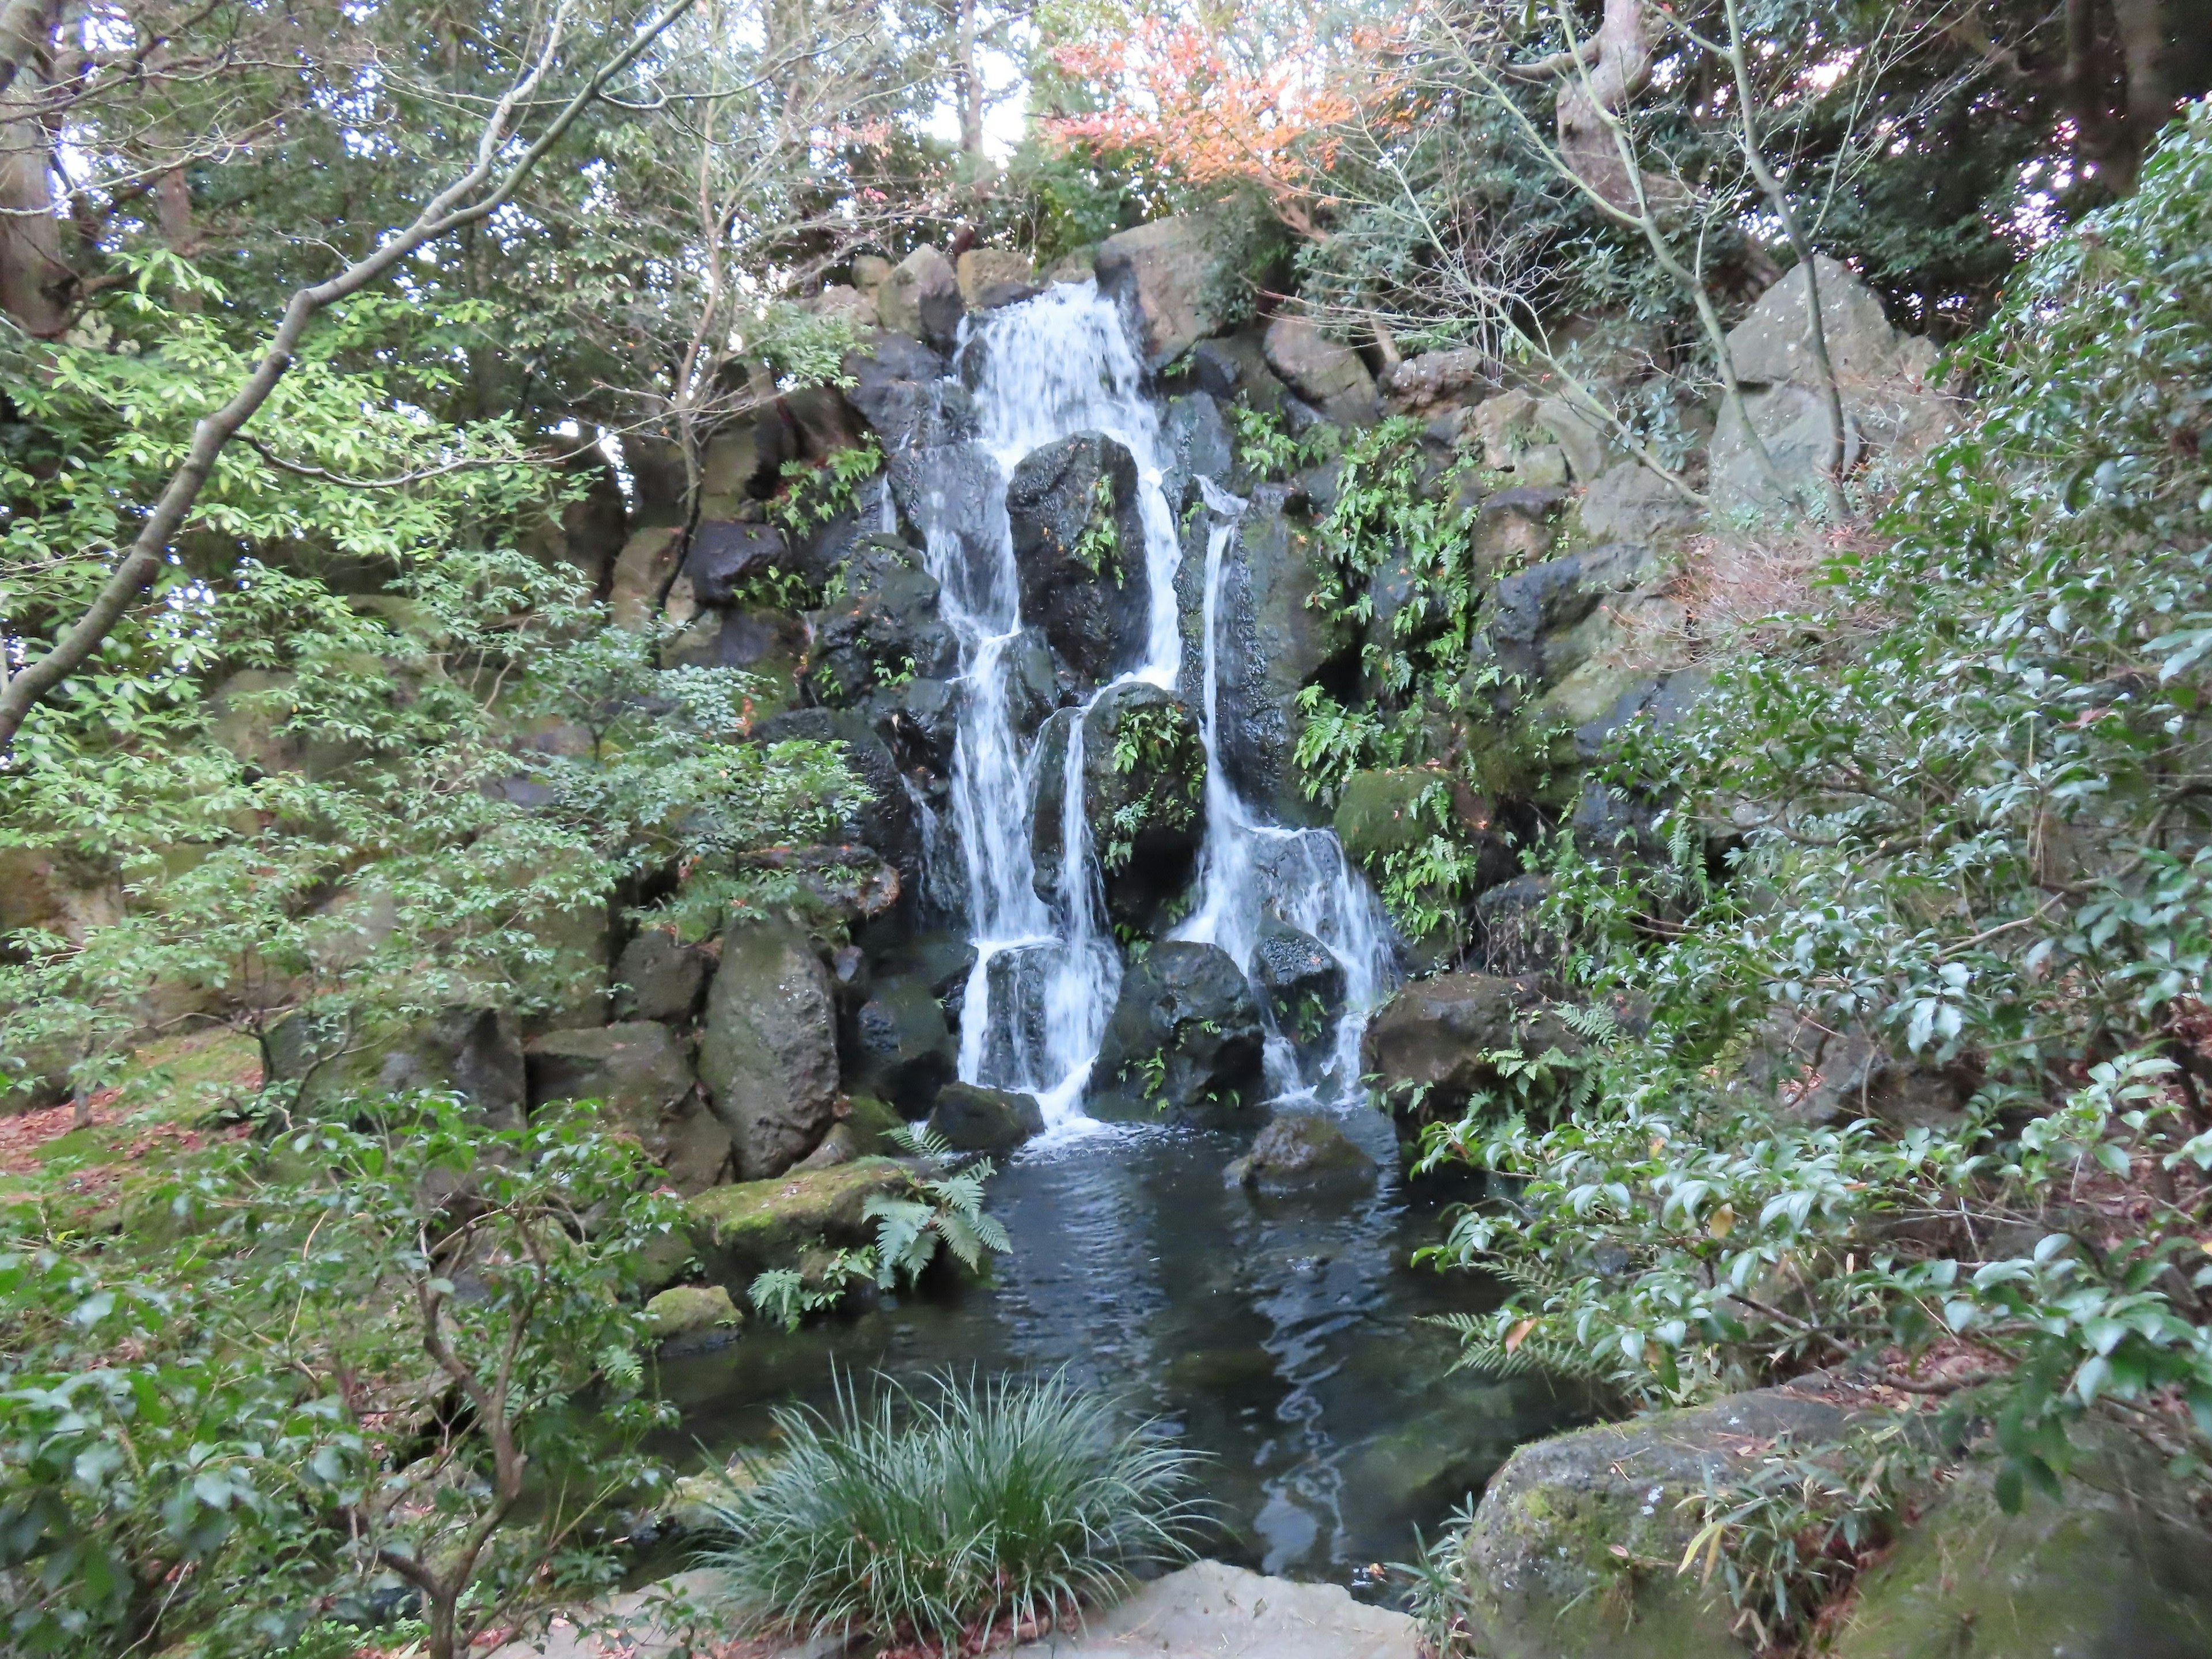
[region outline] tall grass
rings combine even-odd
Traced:
[[[831,1413],[789,1407],[775,1413],[782,1443],[775,1460],[755,1466],[756,1486],[732,1494],[716,1516],[724,1541],[700,1559],[726,1574],[726,1593],[750,1629],[850,1638],[862,1634],[948,1649],[994,1626],[1040,1627],[1082,1602],[1103,1602],[1126,1590],[1133,1568],[1187,1560],[1204,1514],[1192,1493],[1196,1455],[1117,1425],[1111,1407],[1055,1376],[1037,1381],[937,1379],[921,1391],[884,1382],[865,1401],[855,1385],[841,1382]]]

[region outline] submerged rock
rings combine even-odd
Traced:
[[[1063,660],[1090,681],[1103,682],[1143,655],[1150,622],[1145,532],[1138,501],[1136,465],[1127,447],[1099,433],[1083,433],[1038,448],[1018,464],[1006,488],[1006,510],[1017,565],[1022,614],[1036,623]]]
[[[526,1051],[532,1108],[558,1101],[597,1100],[610,1124],[632,1133],[680,1194],[701,1191],[721,1179],[732,1157],[732,1134],[701,1098],[685,1049],[665,1024],[642,1019],[601,1027],[552,1032],[532,1040]]]
[[[787,921],[746,920],[734,924],[724,938],[720,966],[709,991],[698,1066],[717,1115],[730,1130],[739,1173],[750,1182],[778,1175],[816,1147],[832,1122],[839,1081],[835,1017],[827,974],[805,933]]]
[[[1045,1130],[1040,1106],[1031,1095],[955,1082],[940,1091],[927,1127],[957,1151],[1003,1156]]]
[[[1233,1183],[1265,1193],[1342,1186],[1371,1185],[1376,1172],[1374,1160],[1352,1140],[1334,1119],[1317,1114],[1285,1114],[1273,1120],[1260,1133],[1248,1155],[1228,1166],[1227,1176]]]
[[[1103,1115],[1218,1116],[1238,1112],[1256,1091],[1261,1083],[1263,1038],[1258,1007],[1246,976],[1227,953],[1212,945],[1173,941],[1154,944],[1127,972],[1094,1068],[1095,1111]]]

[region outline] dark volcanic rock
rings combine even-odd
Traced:
[[[1279,1031],[1300,1044],[1316,1040],[1340,1012],[1346,988],[1343,966],[1319,939],[1271,915],[1263,921],[1253,956],[1252,977]]]
[[[1191,711],[1169,690],[1130,681],[1111,687],[1097,697],[1083,720],[1084,805],[1095,852],[1107,877],[1109,896],[1125,873],[1133,872],[1149,885],[1161,884],[1155,878],[1189,872],[1203,830],[1204,759],[1198,724]],[[1069,709],[1048,726],[1040,746],[1031,836],[1039,890],[1049,896],[1060,878],[1067,739],[1076,714]],[[1125,735],[1132,739],[1133,763],[1125,769],[1117,763],[1117,750]]]
[[[720,606],[729,604],[744,581],[785,564],[788,550],[784,531],[774,526],[738,521],[702,520],[694,532],[683,569],[691,580],[695,595],[701,605]]]
[[[847,1087],[888,1100],[907,1117],[924,1116],[953,1076],[957,1053],[943,1011],[931,986],[921,977],[884,975],[877,979],[866,1000],[850,1016],[844,1032],[842,1071]]]
[[[1008,483],[1005,501],[1019,578],[1022,614],[1039,624],[1062,660],[1092,682],[1103,682],[1142,655],[1149,621],[1145,544],[1133,461],[1126,447],[1102,434],[1085,432],[1041,448],[1022,459]]]
[[[814,644],[807,671],[808,683],[822,702],[833,707],[848,706],[879,684],[912,678],[944,678],[957,670],[958,648],[951,629],[938,616],[939,586],[911,550],[886,537],[861,538],[843,567],[846,590],[835,604],[807,614]]]
[[[847,354],[842,368],[854,383],[845,390],[845,398],[866,419],[887,453],[950,442],[970,434],[974,416],[965,390],[945,380],[945,360],[918,340],[893,332],[878,336],[869,348]]]
[[[957,1151],[985,1153],[1002,1157],[1043,1131],[1044,1124],[1038,1102],[1030,1095],[953,1082],[941,1090],[929,1120],[929,1128]]]
[[[1248,1156],[1231,1164],[1226,1175],[1232,1182],[1265,1193],[1372,1185],[1376,1175],[1375,1161],[1352,1141],[1335,1119],[1317,1114],[1286,1114],[1273,1119],[1256,1138]]]
[[[1183,942],[1155,943],[1127,973],[1093,1072],[1094,1109],[1103,1115],[1173,1115],[1202,1119],[1236,1115],[1256,1092],[1261,1083],[1263,1036],[1257,1005],[1243,973],[1228,955],[1215,946]]]

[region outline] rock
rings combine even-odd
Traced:
[[[1491,1054],[1516,1049],[1533,1055],[1555,1047],[1571,1054],[1580,1051],[1582,1040],[1552,1012],[1534,978],[1509,978],[1490,974],[1455,973],[1407,983],[1383,1004],[1370,1021],[1362,1040],[1362,1072],[1377,1077],[1385,1096],[1401,1101],[1419,1096],[1423,1119],[1443,1120],[1457,1115],[1474,1093],[1494,1086],[1499,1079]]]
[[[1552,888],[1550,877],[1527,872],[1515,877],[1482,892],[1474,903],[1483,963],[1491,974],[1511,978],[1547,972],[1555,965],[1561,950],[1559,939],[1540,924],[1540,909]]]
[[[1372,1184],[1376,1174],[1374,1160],[1352,1140],[1334,1119],[1317,1114],[1286,1114],[1273,1119],[1255,1139],[1249,1155],[1230,1164],[1227,1174],[1232,1183],[1264,1192]]]
[[[1420,354],[1393,366],[1382,378],[1381,388],[1390,413],[1426,420],[1468,401],[1469,394],[1486,393],[1494,388],[1500,367],[1495,359],[1476,348],[1460,348]]]
[[[817,1149],[793,1168],[800,1171],[832,1168],[864,1158],[897,1155],[902,1150],[890,1134],[906,1121],[887,1103],[868,1094],[854,1094],[840,1103],[838,1118]]]
[[[1134,307],[1141,347],[1150,367],[1159,368],[1189,349],[1217,325],[1208,292],[1216,260],[1207,246],[1205,222],[1196,216],[1185,215],[1162,219],[1107,238],[1096,251],[1095,270],[1100,291]]]
[[[957,540],[969,592],[978,591],[976,585],[994,580],[1006,531],[1006,516],[995,504],[1002,478],[996,462],[979,444],[965,441],[917,447],[892,455],[886,474],[898,509],[908,526],[927,526]]]
[[[519,1026],[512,1014],[490,1009],[457,1007],[401,1030],[362,1036],[321,1021],[310,1009],[291,1013],[271,1028],[266,1039],[272,1081],[299,1082],[298,1109],[306,1115],[329,1113],[351,1103],[420,1091],[451,1091],[473,1104],[489,1124],[501,1129],[520,1125],[527,1094],[523,1046]]]
[[[1770,287],[1727,338],[1737,380],[1747,385],[1820,385],[1820,374],[1814,356],[1805,270],[1801,264],[1786,272]],[[1905,337],[1891,327],[1876,295],[1849,269],[1826,255],[1815,255],[1825,344],[1840,385],[1847,388],[1886,381],[1900,374]]]
[[[839,1083],[834,1011],[826,973],[804,933],[787,922],[739,921],[725,935],[719,969],[709,988],[698,1066],[716,1115],[730,1130],[740,1176],[755,1182],[781,1174],[817,1146],[832,1121]]]
[[[894,890],[884,892],[879,878],[863,881],[858,895],[861,914],[873,914],[919,880],[922,854],[921,835],[915,809],[896,759],[862,710],[811,708],[783,711],[760,723],[754,732],[757,741],[772,744],[794,738],[844,744],[847,764],[869,791],[871,799],[853,815],[861,846],[842,849],[831,862],[842,866],[847,880],[866,861],[854,855],[869,849],[890,862],[895,877]],[[817,887],[817,896],[832,902],[827,889]],[[835,900],[837,908],[848,908],[842,900]]]
[[[1802,1449],[1832,1443],[1848,1431],[1847,1409],[1813,1393],[1784,1388],[1734,1395],[1707,1407],[1656,1413],[1624,1424],[1576,1431],[1520,1448],[1491,1481],[1455,1553],[1466,1644],[1487,1659],[1560,1659],[1561,1655],[1603,1655],[1607,1659],[1743,1659],[1746,1650],[1729,1632],[1734,1611],[1696,1575],[1674,1571],[1699,1522],[1698,1510],[1681,1502],[1704,1491],[1708,1476],[1724,1479],[1753,1468],[1775,1437],[1786,1434]]]
[[[882,684],[915,678],[943,678],[958,670],[957,639],[939,614],[939,586],[914,551],[890,538],[872,534],[860,538],[843,566],[844,591],[830,605],[805,614],[813,645],[805,678],[819,702],[832,708],[851,706]]]
[[[957,1051],[941,1006],[929,984],[917,976],[893,975],[878,978],[868,996],[845,1024],[842,1067],[848,1087],[890,1101],[905,1117],[927,1115],[941,1088],[953,1079]]]
[[[1646,544],[1673,538],[1696,528],[1702,520],[1702,511],[1642,463],[1632,460],[1619,463],[1599,475],[1583,493],[1578,509],[1584,531],[1593,543],[1626,542]]]
[[[1962,1121],[1967,1103],[1983,1080],[1977,1068],[1963,1061],[1939,1066],[1909,1056],[1900,1057],[1856,1021],[1837,1032],[1818,1017],[1784,1006],[1776,1008],[1765,1024],[1746,1067],[1747,1077],[1772,1093],[1785,1114],[1796,1121],[1820,1127],[1870,1118],[1897,1133],[1919,1127],[1954,1128]]]
[[[1170,940],[1155,944],[1127,971],[1095,1065],[1093,1087],[1108,1110],[1129,1115],[1170,1113],[1203,1117],[1236,1113],[1256,1091],[1261,1080],[1263,1036],[1255,1000],[1244,974],[1225,952],[1212,945]]]
[[[728,1330],[741,1324],[744,1316],[733,1302],[727,1288],[720,1285],[673,1286],[655,1295],[645,1305],[644,1311],[652,1336],[662,1343],[719,1330]]]
[[[2050,1656],[2110,1656],[2113,1659],[2197,1659],[2212,1649],[2212,1534],[2159,1460],[2123,1432],[2094,1422],[2082,1437],[2092,1443],[2066,1474],[2063,1502],[2032,1492],[2020,1514],[2007,1516],[1996,1500],[1992,1469],[1973,1465],[1943,1487],[1932,1507],[1859,1582],[1855,1600],[1823,1652],[1838,1659],[2050,1659]]]
[[[851,271],[854,287],[865,296],[874,301],[885,283],[890,280],[894,267],[889,260],[878,255],[862,254],[852,260]]]
[[[1197,718],[1170,690],[1147,683],[1131,681],[1110,686],[1099,695],[1083,720],[1084,803],[1095,852],[1106,875],[1110,896],[1125,874],[1158,886],[1178,886],[1195,856],[1203,827],[1204,754]],[[1031,841],[1040,892],[1050,896],[1060,878],[1066,744],[1076,711],[1056,714],[1038,750]],[[1117,765],[1116,750],[1126,738],[1134,751],[1127,770]]]
[[[773,1267],[797,1267],[803,1255],[818,1242],[830,1248],[860,1248],[873,1242],[874,1224],[866,1213],[867,1200],[878,1196],[902,1198],[918,1195],[913,1177],[905,1164],[884,1158],[864,1158],[833,1168],[805,1172],[793,1170],[779,1177],[714,1188],[687,1200],[688,1230],[693,1247],[712,1280],[743,1294],[759,1273]]]
[[[1222,403],[1237,403],[1279,418],[1291,395],[1267,364],[1258,334],[1248,330],[1204,340],[1191,348],[1189,361],[1193,374],[1202,392]]]
[[[667,929],[650,927],[641,929],[622,951],[615,968],[619,988],[616,993],[615,1011],[619,1018],[678,1022],[686,1021],[696,1012],[712,964],[704,952],[682,945]]]
[[[1711,498],[1717,509],[1761,513],[1787,507],[1811,510],[1820,500],[1818,480],[1826,471],[1832,452],[1825,401],[1813,389],[1792,384],[1746,392],[1745,403],[1752,427],[1762,441],[1768,459],[1763,460],[1732,404],[1723,404],[1708,453]],[[1856,445],[1847,446],[1846,465],[1855,459]]]
[[[695,529],[683,568],[698,605],[720,607],[731,603],[742,583],[787,563],[789,550],[784,530],[772,525],[702,519]]]
[[[961,252],[956,265],[957,286],[968,310],[981,311],[1019,302],[1042,291],[1031,260],[1024,254],[1007,250],[977,248]]]
[[[1599,477],[1613,459],[1612,435],[1593,416],[1565,398],[1551,398],[1539,401],[1534,412],[1536,425],[1547,433],[1562,454],[1571,478],[1586,485]],[[1541,482],[1532,477],[1528,482]]]
[[[1045,1130],[1041,1109],[1033,1096],[954,1082],[941,1091],[929,1118],[928,1127],[957,1151],[1004,1156]]]
[[[610,595],[611,617],[615,625],[636,632],[646,631],[659,612],[663,598],[675,578],[683,546],[683,532],[680,526],[648,526],[635,532],[624,544],[616,561]]]
[[[1370,424],[1381,416],[1381,404],[1372,375],[1355,350],[1327,337],[1310,321],[1291,316],[1278,316],[1268,324],[1261,340],[1267,362],[1285,383],[1343,426]]]
[[[1229,423],[1215,398],[1202,390],[1169,399],[1162,422],[1163,446],[1170,458],[1164,471],[1161,490],[1172,508],[1196,497],[1193,482],[1199,477],[1226,480],[1236,467],[1235,443]]]
[[[622,1594],[589,1609],[579,1609],[576,1619],[555,1618],[543,1638],[510,1642],[490,1654],[489,1659],[681,1659],[727,1646],[719,1619],[701,1617],[700,1607],[711,1605],[721,1585],[719,1573],[703,1569],[686,1572],[639,1590]],[[750,1649],[760,1659],[839,1659],[849,1645],[840,1638],[824,1638]],[[678,1486],[706,1497],[698,1477],[678,1482]]]
[[[1113,1609],[1090,1616],[1080,1632],[1054,1634],[1013,1649],[1011,1659],[1130,1659],[1139,1652],[1150,1659],[1416,1659],[1422,1651],[1417,1623],[1406,1614],[1357,1602],[1339,1585],[1293,1583],[1206,1559],[1145,1584]]]
[[[1439,808],[1432,817],[1419,805],[1425,796],[1440,802],[1449,796],[1449,779],[1443,771],[1427,768],[1407,768],[1357,772],[1346,782],[1333,820],[1335,832],[1348,854],[1365,867],[1376,868],[1387,855],[1413,851],[1442,831],[1443,815]]]
[[[1328,665],[1357,648],[1357,637],[1340,614],[1309,605],[1316,588],[1307,530],[1288,511],[1288,492],[1282,485],[1257,486],[1224,553],[1217,605],[1217,750],[1219,762],[1246,801],[1282,824],[1313,824],[1322,815],[1301,787],[1292,757],[1297,692]],[[1196,663],[1201,629],[1204,563],[1202,539],[1196,557],[1187,555],[1178,582],[1178,609],[1188,644],[1185,684],[1202,684]]]
[[[1023,617],[1038,624],[1061,659],[1080,675],[1100,683],[1142,654],[1148,635],[1149,607],[1144,534],[1133,461],[1126,447],[1098,433],[1083,433],[1035,450],[1017,465],[1006,489],[1006,507],[1017,562]]]
[[[954,267],[938,249],[927,244],[915,249],[894,268],[876,297],[879,314],[885,330],[924,340],[939,350],[949,351],[954,344],[964,308]]]
[[[968,413],[965,391],[943,379],[945,366],[939,355],[910,336],[890,333],[879,336],[867,349],[851,352],[844,358],[845,398],[866,419],[887,453],[951,441],[967,435]]]
[[[1601,760],[1613,748],[1615,738],[1632,722],[1643,722],[1662,730],[1680,724],[1709,689],[1709,677],[1697,670],[1681,670],[1638,680],[1623,691],[1601,714],[1577,727],[1575,736],[1577,757],[1586,765]]]
[[[699,514],[705,520],[733,520],[743,516],[750,501],[772,495],[781,485],[782,466],[799,456],[800,434],[787,407],[779,402],[761,405],[746,419],[721,427],[707,441],[700,459]]]
[[[1262,920],[1249,970],[1256,992],[1267,1005],[1277,1030],[1300,1046],[1318,1041],[1341,1011],[1346,988],[1344,967],[1319,939],[1270,915]]]
[[[880,318],[874,296],[854,285],[826,284],[820,293],[804,303],[804,308],[816,316],[844,323],[857,331],[876,328]]]
[[[695,1077],[683,1046],[662,1024],[641,1019],[607,1026],[547,1033],[525,1045],[531,1107],[565,1101],[600,1101],[606,1121],[635,1136],[649,1157],[666,1170],[676,1191],[687,1194],[709,1188],[726,1175],[732,1154],[731,1133],[700,1099]]]
[[[1521,485],[1492,493],[1481,501],[1473,538],[1474,563],[1478,571],[1494,574],[1542,562],[1548,555],[1557,534],[1555,520],[1566,499],[1565,492],[1557,488]]]
[[[1610,596],[1630,592],[1651,571],[1652,550],[1636,544],[1609,544],[1513,573],[1498,581],[1493,596],[1492,619],[1482,635],[1479,650],[1529,689],[1556,684],[1583,662],[1610,637],[1613,623],[1601,617],[1596,636],[1576,629],[1596,613]]]

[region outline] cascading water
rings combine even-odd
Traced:
[[[1089,284],[1059,284],[972,327],[956,359],[971,367],[978,446],[996,470],[977,503],[954,479],[924,477],[913,493],[931,573],[941,584],[940,613],[960,642],[963,692],[945,827],[933,837],[932,867],[943,867],[942,834],[956,844],[975,962],[965,988],[957,1073],[963,1080],[1035,1094],[1052,1129],[1086,1122],[1080,1105],[1121,978],[1120,954],[1107,927],[1085,799],[1085,715],[1112,687],[1134,680],[1172,690],[1182,662],[1175,586],[1181,554],[1159,416],[1143,389],[1143,368],[1116,307]],[[1018,463],[1038,447],[1085,432],[1101,433],[1125,447],[1134,461],[1149,607],[1141,659],[1127,665],[1066,721],[1057,872],[1041,892],[1030,825],[1047,746],[1038,737],[1024,743],[1016,718],[1015,660],[1025,635],[1005,489]],[[1212,522],[1205,582],[1204,714],[1206,833],[1196,908],[1177,937],[1217,945],[1248,964],[1267,913],[1318,939],[1344,968],[1346,993],[1334,1040],[1318,1064],[1303,1063],[1295,1045],[1278,1033],[1268,1042],[1269,1084],[1279,1095],[1335,1103],[1357,1094],[1358,1031],[1390,971],[1388,932],[1378,908],[1328,831],[1285,830],[1267,823],[1242,801],[1215,757],[1218,700],[1215,643],[1221,564],[1243,504],[1206,482]]]

